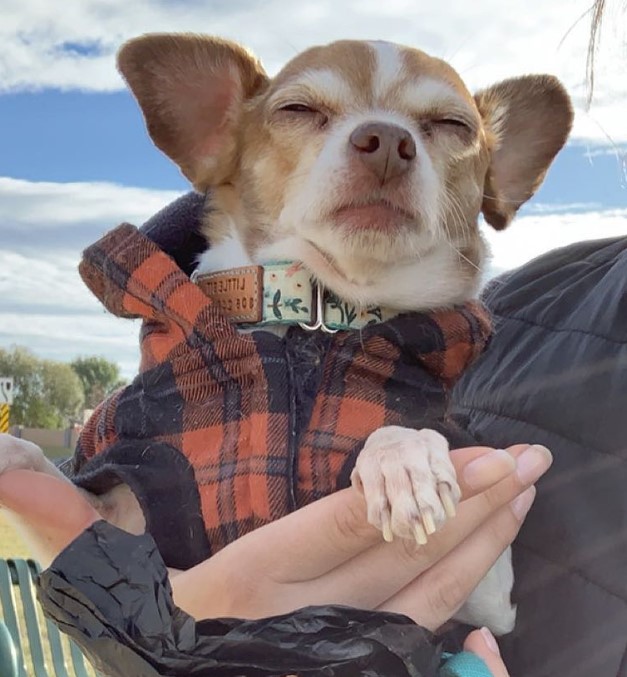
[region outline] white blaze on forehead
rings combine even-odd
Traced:
[[[449,84],[444,81],[431,78],[422,78],[411,82],[408,86],[404,87],[400,95],[403,104],[409,108],[415,110],[425,109],[438,105],[445,105],[449,104],[459,108],[464,108],[468,109],[468,104],[458,92]]]
[[[355,99],[349,85],[345,79],[341,74],[330,69],[308,69],[291,79],[281,88],[280,97],[282,99],[293,89],[296,96],[298,88],[303,88],[321,96],[326,101],[337,106],[343,108]]]
[[[373,75],[373,94],[376,99],[384,97],[387,92],[403,75],[404,65],[401,52],[398,46],[392,43],[383,41],[372,41],[368,43],[374,52],[376,65]]]

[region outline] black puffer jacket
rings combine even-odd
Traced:
[[[626,238],[581,243],[548,254],[494,282],[486,291],[484,300],[495,315],[495,334],[491,346],[477,364],[465,374],[454,393],[454,412],[458,421],[479,441],[494,446],[505,446],[520,441],[545,444],[554,452],[554,466],[538,485],[538,496],[514,547],[516,580],[515,595],[519,605],[518,627],[503,643],[506,661],[514,677],[627,677],[627,242]]]

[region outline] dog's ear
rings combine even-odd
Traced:
[[[264,88],[268,79],[259,61],[242,47],[229,41],[191,34],[149,34],[131,40],[122,46],[117,57],[118,68],[138,101],[144,115],[149,133],[156,146],[177,163],[187,178],[198,188],[205,188],[221,179],[230,171],[236,152],[237,125],[244,102]]]
[[[546,75],[532,75],[505,81],[476,94],[475,101],[484,122],[492,155],[485,183],[482,210],[486,221],[496,229],[501,230],[507,226],[520,206],[532,196],[540,186],[551,163],[568,138],[573,119],[573,109],[567,92],[556,78]]]

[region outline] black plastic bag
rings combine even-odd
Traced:
[[[404,616],[337,606],[308,607],[289,614],[256,621],[225,619],[196,622],[173,604],[166,568],[150,535],[133,536],[101,520],[86,530],[41,575],[38,582],[38,596],[46,615],[77,642],[99,672],[112,677],[205,677],[265,677],[285,675],[339,677],[436,677],[442,649],[433,635]]]

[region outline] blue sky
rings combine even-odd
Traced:
[[[193,0],[127,2],[112,0],[105,5],[95,0],[69,0],[62,8],[35,0],[7,0],[0,33],[0,346],[26,345],[42,356],[68,360],[79,354],[101,354],[118,362],[129,377],[137,366],[137,324],[107,316],[83,286],[75,270],[83,248],[123,220],[139,224],[188,187],[176,168],[152,146],[133,98],[125,91],[114,65],[115,50],[128,37],[154,30],[201,30],[242,41],[261,57],[270,73],[304,47],[342,37],[380,38],[411,44],[450,60],[473,89],[507,77],[533,71],[555,73],[567,85],[577,108],[576,125],[569,145],[559,156],[542,188],[507,232],[490,236],[496,271],[515,266],[548,249],[581,239],[627,234],[627,121],[627,65],[616,26],[626,20],[617,3],[599,54],[596,97],[589,112],[584,107],[587,20],[576,23],[590,3],[586,0],[554,0],[530,14],[524,0],[514,0],[506,7],[495,0],[437,2],[404,0],[339,2],[330,0],[201,2]]]
[[[184,190],[189,186],[173,163],[156,150],[148,137],[135,101],[128,92],[102,93],[46,91],[34,93],[5,94],[0,100],[0,128],[12,130],[3,141],[3,152],[0,158],[0,175],[34,181],[42,180],[58,182],[107,181],[148,188]],[[545,184],[535,198],[535,202],[563,204],[584,203],[597,203],[607,207],[621,207],[626,205],[624,159],[602,143],[604,154],[589,156],[599,149],[599,144],[575,138],[558,157]]]

